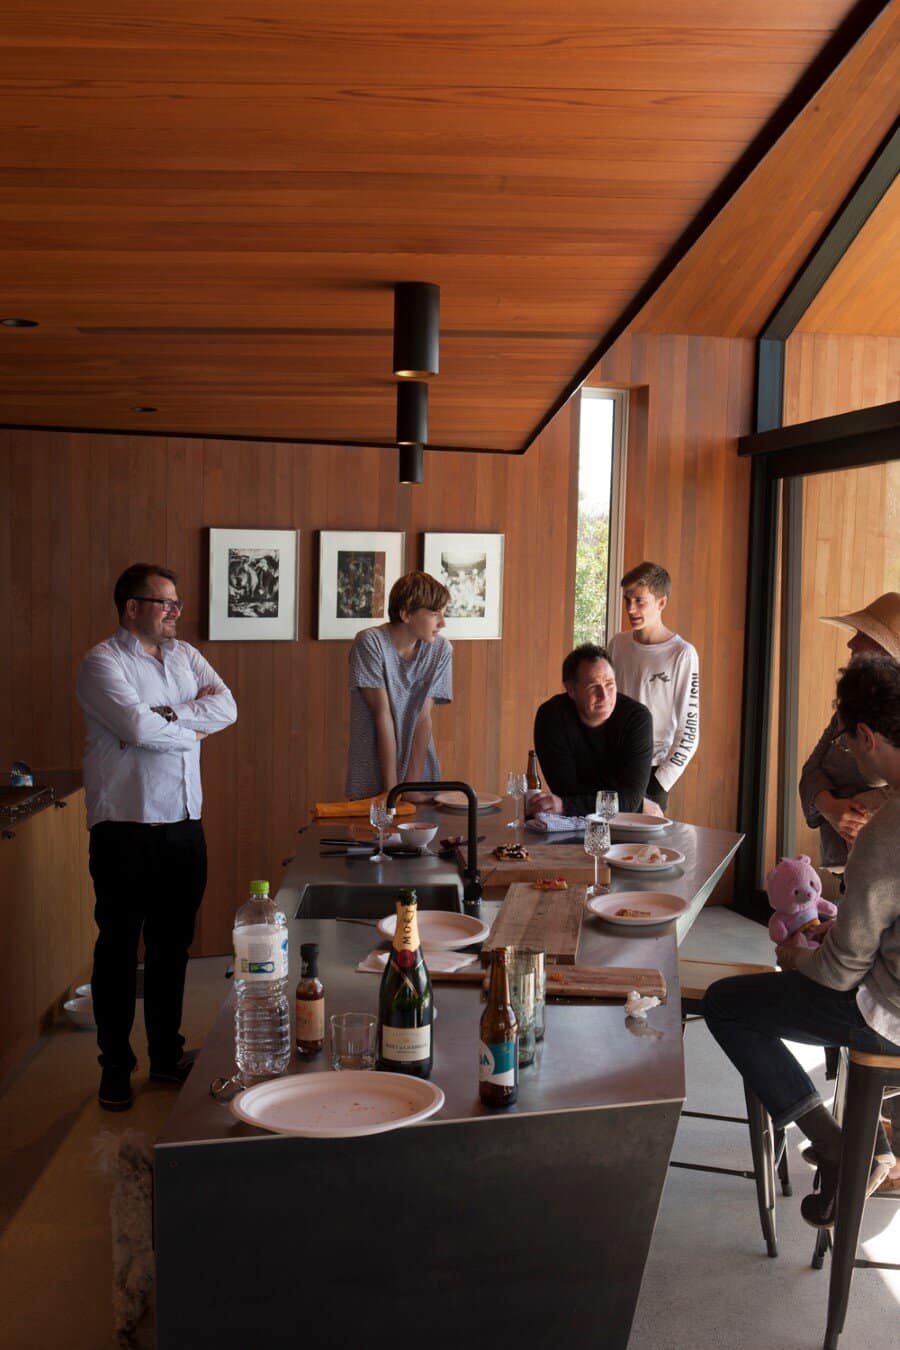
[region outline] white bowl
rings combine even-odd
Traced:
[[[63,1005],[66,1013],[73,1024],[80,1029],[91,1030],[97,1026],[94,1019],[92,998],[82,996],[67,1000]]]
[[[433,824],[414,822],[400,823],[397,828],[404,844],[410,844],[424,849],[434,838],[439,828],[437,824]]]

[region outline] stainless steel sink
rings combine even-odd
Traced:
[[[378,919],[395,912],[398,886],[371,885],[331,884],[309,884],[303,891],[294,917],[298,919],[331,919],[340,916]],[[462,912],[462,898],[458,887],[453,883],[415,886],[420,910],[441,910]]]

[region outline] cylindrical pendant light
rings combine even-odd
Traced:
[[[394,285],[394,333],[393,372],[397,377],[418,379],[439,373],[439,323],[440,287],[435,284],[420,282],[401,282]]]
[[[404,484],[417,484],[423,481],[423,446],[419,444],[400,444],[399,449],[399,483]]]
[[[422,382],[405,382],[397,385],[396,441],[398,445],[426,444],[428,440],[428,385]]]

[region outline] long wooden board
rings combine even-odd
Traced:
[[[482,947],[482,957],[486,959],[497,946],[523,946],[545,951],[548,962],[573,965],[576,956],[585,901],[585,885],[572,885],[563,892],[540,892],[527,883],[515,883],[509,887],[489,937]]]
[[[547,970],[546,997],[615,998],[625,999],[632,990],[636,990],[641,994],[666,1000],[667,988],[665,978],[659,970],[650,968],[557,966]]]
[[[484,846],[478,849],[479,868],[484,886],[497,886],[529,881],[542,877],[563,877],[570,883],[593,883],[593,860],[586,854],[580,843],[551,844],[525,839],[524,846],[530,857],[524,861],[499,860],[494,856],[492,847]]]

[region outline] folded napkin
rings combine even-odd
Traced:
[[[452,973],[470,966],[480,958],[475,954],[446,951],[431,951],[426,953],[426,964],[430,970]],[[357,970],[361,972],[382,973],[391,953],[377,949],[370,952],[366,958],[357,965]]]
[[[366,798],[333,802],[316,802],[313,807],[313,818],[328,817],[350,817],[357,816],[368,817],[373,797]],[[414,804],[405,802],[398,802],[394,809],[397,816],[414,815],[416,808]]]
[[[583,833],[585,829],[585,817],[581,816],[571,817],[544,812],[540,812],[531,817],[526,823],[528,828],[538,832],[576,832]]]

